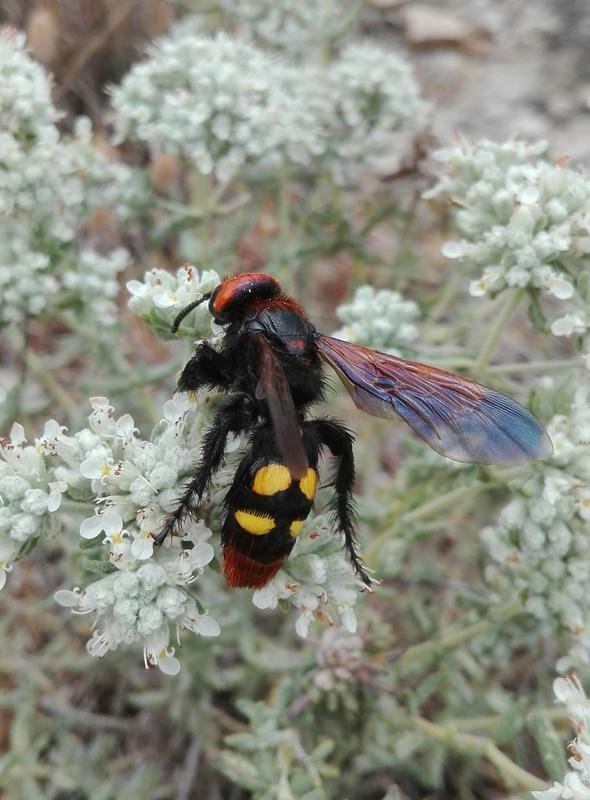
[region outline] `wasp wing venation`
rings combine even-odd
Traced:
[[[339,374],[356,405],[366,413],[383,418],[399,416],[428,444],[437,452],[458,462],[509,465],[550,456],[553,450],[551,441],[543,427],[529,411],[512,399],[476,382],[443,370],[403,359],[326,336],[320,336],[318,346],[322,356]]]
[[[303,443],[297,414],[287,378],[268,341],[262,335],[254,335],[260,353],[260,374],[257,395],[265,399],[268,403],[270,415],[279,450],[293,478],[299,480],[305,476],[308,468],[308,459]]]

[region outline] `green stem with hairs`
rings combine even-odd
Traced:
[[[75,401],[72,397],[55,379],[49,370],[45,368],[41,359],[37,354],[28,349],[25,356],[27,366],[31,373],[46,390],[57,405],[61,408],[69,422],[76,421],[81,417],[80,412],[79,403]]]
[[[493,488],[495,484],[482,481],[477,481],[467,486],[462,486],[455,489],[442,496],[437,497],[406,513],[396,514],[390,527],[374,539],[364,555],[368,566],[374,566],[383,545],[392,538],[401,525],[410,524],[424,521],[452,508],[465,499],[489,488]]]
[[[365,0],[355,0],[349,11],[344,16],[340,21],[327,31],[324,41],[328,43],[337,41],[345,35],[356,23],[364,7]]]
[[[493,765],[506,786],[513,787],[518,787],[528,791],[541,790],[547,787],[547,783],[516,764],[494,743],[492,739],[457,731],[452,725],[434,723],[420,717],[411,717],[410,722],[416,730],[428,737],[447,744],[451,748],[463,753],[472,753],[483,757]]]
[[[279,256],[278,278],[289,290],[295,287],[289,286],[292,272],[290,268],[289,248],[290,236],[289,238],[290,222],[289,193],[289,175],[287,166],[284,162],[281,166],[277,191],[278,238],[280,251]]]
[[[519,289],[514,291],[508,299],[489,332],[480,350],[479,355],[475,363],[474,368],[478,371],[484,371],[487,367],[496,345],[503,331],[525,294],[524,289]]]
[[[494,365],[487,366],[487,372],[495,374],[500,374],[516,372],[535,372],[558,371],[578,368],[582,368],[584,363],[579,359],[557,359],[553,360],[541,360],[526,362],[522,362]]]
[[[452,626],[439,636],[410,647],[404,651],[395,663],[395,671],[400,674],[404,674],[409,671],[418,668],[439,655],[442,651],[451,649],[480,635],[496,628],[516,616],[526,613],[520,600],[515,598],[502,606],[493,610],[488,617],[467,625],[459,623]]]
[[[445,720],[445,724],[465,732],[474,731],[483,731],[492,729],[498,723],[502,721],[502,715],[486,715],[478,717],[449,719]],[[539,712],[547,719],[553,722],[560,723],[568,723],[568,713],[566,708],[551,707],[539,709]]]

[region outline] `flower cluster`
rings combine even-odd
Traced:
[[[551,331],[555,336],[576,337],[578,344],[586,368],[590,369],[590,272],[584,272],[577,279],[576,291],[569,304],[569,310],[562,316],[554,320],[551,326]]]
[[[143,281],[134,280],[127,282],[127,288],[131,295],[128,303],[129,308],[161,335],[165,337],[170,335],[170,328],[175,318],[183,308],[214,289],[220,281],[219,275],[211,270],[202,271],[201,275],[195,267],[187,264],[177,270],[176,275],[161,269],[153,269],[145,274]],[[179,336],[185,335],[190,338],[211,336],[213,322],[205,302],[192,311],[178,331]]]
[[[399,349],[416,338],[417,334],[416,322],[420,313],[417,305],[414,301],[404,300],[400,292],[383,289],[379,290],[367,285],[357,289],[351,303],[342,305],[337,310],[338,318],[346,325],[334,333],[335,337],[399,355]]]
[[[178,538],[167,548],[144,564],[135,560],[130,564],[120,559],[128,543],[124,540],[127,534],[116,514],[106,511],[103,516],[111,515],[113,519],[101,523],[108,531],[111,559],[116,552],[115,564],[118,569],[82,590],[58,590],[54,596],[58,603],[79,614],[96,613],[92,636],[86,647],[92,656],[102,656],[122,643],[143,642],[145,669],[156,666],[163,672],[173,675],[180,671],[180,662],[174,656],[174,648],[170,646],[171,628],[176,631],[176,639],[180,641],[180,630],[186,629],[202,636],[216,636],[220,634],[219,625],[186,590],[186,585],[194,581],[214,556],[213,548],[206,540],[212,534],[202,524]]]
[[[541,290],[562,301],[571,301],[573,309],[553,323],[553,334],[561,335],[585,334],[588,329],[587,300],[581,292],[588,283],[583,271],[590,249],[590,181],[586,175],[560,162],[553,163],[547,158],[545,142],[529,144],[517,141],[500,144],[484,141],[472,146],[467,144],[437,153],[438,158],[444,162],[447,172],[426,196],[432,197],[445,192],[459,208],[456,215],[457,226],[465,239],[445,243],[442,253],[449,258],[464,261],[482,270],[480,277],[470,283],[470,291],[473,296],[497,293],[507,288],[524,287]]]
[[[58,115],[50,100],[50,81],[43,69],[27,55],[22,34],[5,29],[0,34],[0,208],[0,323],[20,322],[24,315],[46,312],[48,303],[63,290],[75,309],[81,304],[91,312],[96,309],[102,321],[108,321],[105,311],[114,293],[115,276],[127,263],[121,251],[95,253],[82,234],[83,225],[98,208],[108,204],[111,212],[130,211],[126,201],[137,200],[141,193],[129,168],[112,162],[90,142],[90,127],[86,120],[79,121],[73,139],[61,138],[55,123]]]
[[[113,93],[116,132],[120,140],[131,137],[148,144],[154,151],[170,153],[184,157],[203,175],[212,175],[223,184],[229,182],[246,166],[256,166],[259,170],[275,169],[286,161],[305,166],[322,147],[317,127],[307,108],[304,93],[297,90],[297,74],[286,65],[272,60],[256,48],[220,33],[210,38],[182,25],[151,49],[148,59],[134,66]]]
[[[60,525],[50,514],[59,510],[64,492],[72,500],[83,503],[96,498],[108,509],[85,520],[80,529],[82,537],[92,539],[103,532],[116,538],[110,542],[109,557],[114,565],[151,557],[152,551],[152,535],[174,499],[178,481],[190,470],[197,444],[198,425],[185,431],[188,416],[195,417],[189,400],[175,398],[164,405],[164,419],[156,429],[150,441],[138,440],[133,419],[127,414],[115,419],[112,414],[113,409],[106,398],[96,397],[91,399],[93,410],[89,418],[89,426],[70,437],[55,420],[49,420],[33,446],[27,444],[22,426],[14,423],[10,438],[0,442],[0,531],[3,536],[3,547],[10,555],[2,561],[7,562],[44,533],[52,532]],[[118,536],[126,525],[125,536]]]
[[[537,800],[588,800],[590,796],[590,701],[586,695],[577,677],[573,674],[571,677],[555,679],[553,690],[557,701],[565,706],[577,736],[568,746],[570,771],[566,774],[562,782],[555,781],[552,787],[546,790],[531,792]]]
[[[314,618],[332,625],[336,618],[351,633],[356,632],[357,622],[353,608],[362,584],[354,574],[344,554],[341,543],[332,531],[329,516],[324,514],[307,521],[297,547],[276,576],[263,588],[254,592],[253,603],[259,608],[276,608],[280,600],[288,600],[300,612],[295,625],[297,634],[303,638],[307,636],[310,624]]]
[[[133,419],[127,414],[116,419],[107,398],[92,398],[93,411],[89,418],[89,427],[71,436],[54,419],[47,422],[42,436],[31,446],[26,444],[22,427],[14,424],[10,440],[2,442],[0,469],[0,550],[3,583],[12,561],[27,552],[40,537],[61,527],[57,514],[63,495],[79,507],[94,499],[99,505],[93,515],[81,521],[80,536],[91,541],[100,536],[106,548],[101,570],[111,573],[81,591],[59,590],[55,599],[78,613],[97,613],[94,633],[88,644],[89,653],[100,656],[121,643],[143,640],[146,665],[158,665],[163,671],[174,673],[180,667],[169,646],[171,625],[207,636],[217,635],[220,627],[185,590],[213,558],[214,550],[207,540],[212,533],[201,523],[187,523],[181,535],[154,554],[153,535],[160,529],[165,513],[172,508],[184,476],[190,471],[200,434],[193,405],[186,398],[175,398],[164,405],[164,417],[148,441],[138,438]]]
[[[254,166],[258,172],[282,168],[327,169],[343,179],[359,168],[391,172],[408,149],[408,142],[424,124],[425,107],[406,61],[369,43],[346,46],[336,60],[324,68],[295,66],[222,33],[210,38],[183,24],[152,48],[146,61],[134,66],[112,94],[117,135],[120,141],[129,137],[148,144],[152,150],[182,156],[202,175],[212,175],[223,185]]]
[[[16,422],[12,427],[9,439],[0,440],[0,529],[0,589],[5,585],[6,574],[12,567],[12,562],[21,554],[29,549],[39,537],[56,532],[56,520],[50,515],[60,507],[63,492],[68,486],[55,472],[40,448],[27,444],[24,429]],[[48,422],[46,431],[57,431],[60,427]]]
[[[0,30],[0,113],[5,137],[2,143],[6,146],[11,144],[8,134],[12,134],[16,140],[29,138],[42,140],[53,127],[58,115],[51,101],[50,84],[41,65],[26,56],[24,49],[24,36],[13,29],[4,28]]]
[[[152,536],[160,530],[165,514],[172,509],[185,477],[190,472],[206,420],[191,400],[178,396],[164,405],[164,419],[157,425],[148,441],[138,437],[133,418],[127,414],[116,418],[107,398],[93,397],[89,426],[70,437],[58,423],[51,419],[33,446],[27,445],[21,425],[14,424],[10,440],[2,441],[0,469],[0,564],[3,583],[13,561],[28,552],[41,536],[53,533],[61,527],[57,513],[64,495],[76,509],[95,504],[95,513],[80,522],[80,537],[105,544],[98,571],[109,573],[83,590],[59,590],[55,599],[77,613],[96,613],[94,633],[87,646],[90,654],[100,656],[123,643],[142,641],[146,665],[158,665],[161,670],[173,674],[180,668],[170,645],[172,630],[187,629],[208,637],[219,634],[219,625],[185,589],[215,556],[208,540],[212,533],[202,522],[185,524],[181,537],[177,537],[155,552]],[[296,623],[297,634],[305,636],[313,617],[329,623],[338,618],[349,631],[355,631],[356,621],[353,609],[360,586],[325,515],[309,521],[294,554],[268,586],[254,593],[253,602],[259,608],[275,608],[280,600],[289,600],[299,613]]]
[[[534,476],[512,482],[513,497],[500,513],[497,524],[484,529],[482,537],[492,561],[486,569],[486,577],[499,594],[505,596],[519,595],[524,599],[525,607],[546,628],[567,631],[574,640],[568,656],[557,664],[559,670],[569,669],[573,664],[590,664],[590,601],[587,590],[590,573],[590,541],[588,536],[590,513],[590,387],[583,385],[577,391],[567,413],[555,415],[547,428],[554,445],[554,456],[545,464],[537,466]]]
[[[402,159],[411,151],[416,134],[425,127],[428,107],[421,97],[409,64],[397,54],[369,42],[348,44],[327,70],[324,83],[320,83],[317,90],[321,99],[318,106],[329,147],[328,153],[335,176],[341,180],[354,179],[361,168],[376,174],[389,174],[399,169]]]

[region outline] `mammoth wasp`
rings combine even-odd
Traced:
[[[324,397],[323,363],[329,364],[343,381],[356,406],[369,414],[385,418],[401,417],[433,450],[456,461],[484,464],[511,465],[550,456],[553,446],[544,428],[529,411],[512,399],[465,377],[327,336],[316,330],[296,301],[282,293],[278,280],[264,273],[244,273],[224,280],[212,291],[184,308],[173,323],[173,333],[192,310],[205,301],[215,321],[225,329],[220,350],[205,341],[198,343],[195,352],[182,371],[178,384],[179,391],[193,392],[203,387],[216,388],[227,394],[203,438],[201,459],[155,540],[160,545],[201,502],[213,476],[222,464],[229,434],[247,434],[249,443],[224,500],[224,521],[222,529],[223,571],[231,587],[263,587],[277,572],[290,553],[312,507],[318,482],[318,461],[326,447],[336,459],[331,510],[354,570],[366,585],[370,585],[356,542],[352,491],[355,475],[352,433],[333,419],[307,417],[310,408]]]

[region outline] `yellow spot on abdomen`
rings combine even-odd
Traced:
[[[296,538],[300,533],[306,520],[292,520],[289,530],[291,537]]]
[[[253,535],[263,535],[268,533],[276,526],[273,517],[266,515],[259,515],[248,511],[237,510],[234,514],[236,520],[242,529]]]
[[[317,487],[317,473],[313,468],[309,467],[304,477],[298,482],[302,493],[310,500],[314,499]]]
[[[271,496],[281,491],[288,489],[291,484],[291,476],[289,470],[286,466],[279,464],[269,464],[259,469],[256,473],[252,486],[253,491],[257,494],[267,496]]]

